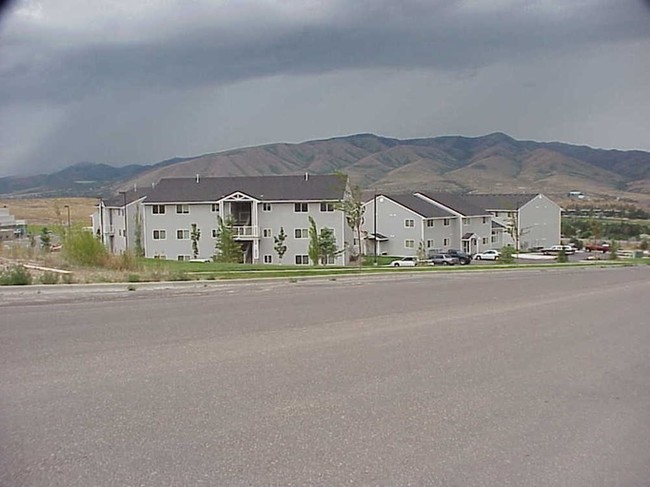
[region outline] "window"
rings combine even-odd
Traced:
[[[185,240],[190,238],[190,234],[189,230],[177,230],[177,237],[175,237],[179,240]]]
[[[165,205],[153,205],[152,208],[152,213],[155,214],[165,214]]]
[[[295,258],[295,263],[298,265],[308,265],[309,263],[309,256],[307,255],[296,255]]]
[[[308,233],[308,229],[306,228],[296,228],[294,231],[294,237],[297,239],[304,239],[309,238]]]
[[[306,203],[295,203],[294,206],[294,212],[299,213],[307,213],[308,211],[308,204]]]
[[[488,217],[482,217],[482,222],[483,224],[487,224],[488,222]]]
[[[330,254],[327,258],[327,263],[328,265],[332,265],[335,264],[335,256],[331,255]]]
[[[413,228],[414,226],[414,220],[412,219],[405,219],[404,222],[404,226],[407,228]]]
[[[449,238],[444,238],[443,242],[443,246],[446,247],[450,246],[449,245]]]
[[[463,224],[465,225],[469,225],[470,223],[470,218],[463,218]]]
[[[218,229],[212,229],[211,234],[212,234],[212,238],[217,238],[218,236]]]
[[[263,261],[265,264],[269,264],[272,263],[272,255],[268,254],[263,256]]]
[[[165,240],[166,238],[166,230],[153,230],[153,239],[156,240]]]
[[[435,241],[432,239],[426,241],[426,247],[430,249],[435,247]]]
[[[214,203],[212,204],[211,205],[211,212],[216,213],[218,213],[220,211],[218,203]]]
[[[272,208],[271,203],[263,203],[262,206],[262,211],[267,212],[273,211],[272,210]]]
[[[179,214],[188,214],[190,213],[189,206],[190,205],[184,204],[177,204],[176,207],[176,213]]]
[[[154,257],[154,259],[165,260],[167,259],[166,255],[164,254],[155,254]]]
[[[431,219],[427,219],[426,224],[426,226],[430,228],[435,226],[435,220]]]
[[[415,246],[415,241],[411,239],[407,239],[404,243],[404,247],[408,249],[413,249]]]
[[[487,237],[483,237],[482,239],[482,243],[483,245],[487,245],[488,243],[488,239]]]
[[[189,261],[191,258],[191,256],[189,255],[178,255],[177,258],[178,261]]]
[[[323,212],[333,212],[334,210],[334,204],[330,202],[324,202],[320,203],[320,211]]]
[[[264,228],[262,234],[263,238],[271,238],[272,236],[272,229],[270,228]]]
[[[443,225],[445,226],[449,226],[450,224],[450,220],[449,218],[445,218],[443,221]]]

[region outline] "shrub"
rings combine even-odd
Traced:
[[[512,246],[504,246],[501,250],[499,259],[501,263],[507,264],[511,264],[515,262],[514,253],[515,255],[515,248]]]
[[[563,248],[558,254],[556,260],[559,263],[564,263],[568,262],[568,258],[566,253]]]
[[[90,232],[83,230],[73,230],[65,237],[63,248],[63,255],[68,262],[75,265],[101,267],[106,265],[108,258],[108,252],[101,242]]]
[[[0,272],[0,285],[28,285],[32,283],[32,277],[28,270],[22,265],[17,265]]]
[[[57,284],[59,281],[59,273],[47,271],[42,274],[40,281],[43,284]]]

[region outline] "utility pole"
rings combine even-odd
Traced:
[[[377,243],[378,239],[377,234],[377,193],[375,188],[373,204],[373,222],[374,244],[374,264],[376,267],[378,263],[377,260]]]
[[[123,198],[124,212],[124,229],[125,247],[125,251],[129,250],[128,249],[128,241],[127,220],[127,195],[125,191],[120,191],[119,194],[122,194]]]

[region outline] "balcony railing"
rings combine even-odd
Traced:
[[[233,233],[235,238],[240,237],[257,237],[258,233],[257,226],[239,226],[235,225],[233,228]]]

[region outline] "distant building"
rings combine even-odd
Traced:
[[[26,234],[26,222],[23,220],[16,220],[14,216],[9,213],[9,208],[4,207],[0,209],[0,240],[11,240],[24,237]]]

